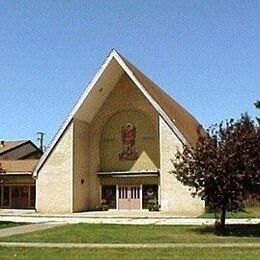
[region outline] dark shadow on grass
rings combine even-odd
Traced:
[[[225,230],[222,230],[213,226],[207,226],[201,227],[194,229],[194,232],[196,232],[200,234],[214,234],[218,236],[223,236],[248,237],[260,237],[260,224],[234,224],[230,225],[226,225],[225,227]]]

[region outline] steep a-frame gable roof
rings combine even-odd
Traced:
[[[37,176],[37,173],[41,168],[64,133],[74,117],[77,113],[80,114],[80,110],[84,103],[84,102],[95,88],[97,88],[98,82],[103,75],[111,63],[116,62],[121,68],[125,72],[154,107],[162,118],[164,119],[169,126],[175,133],[182,143],[188,143],[193,146],[196,145],[199,135],[204,133],[203,129],[196,119],[179,104],[175,101],[154,83],[126,59],[119,54],[116,50],[112,50],[94,77],[90,82],[88,86],[81,96],[69,115],[67,117],[55,136],[44,154],[41,158],[35,170],[34,175]],[[87,106],[89,110],[90,106]]]
[[[165,112],[170,119],[181,133],[190,145],[195,146],[198,140],[198,137],[205,134],[205,131],[200,123],[185,109],[182,106],[166,93],[156,84],[133,65],[126,59],[121,56],[121,57],[125,63],[135,76],[142,85],[152,97],[161,107]]]

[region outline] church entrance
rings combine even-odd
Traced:
[[[102,205],[106,205],[108,209],[121,210],[153,210],[154,207],[159,204],[159,188],[158,181],[158,177],[152,177],[148,179],[147,177],[137,178],[120,178],[116,177],[114,178],[104,177],[100,179],[102,183],[100,189],[101,193],[100,200]]]
[[[140,191],[140,185],[134,185],[136,186],[130,185],[132,186],[118,186],[118,208],[119,210],[123,209],[128,210],[139,209],[141,208]]]

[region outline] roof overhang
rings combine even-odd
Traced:
[[[16,171],[18,172],[8,172],[4,173],[8,176],[13,175],[20,175],[18,176],[23,175],[32,175],[32,172],[22,172]]]
[[[141,171],[123,171],[115,172],[117,171],[105,172],[97,172],[97,176],[100,177],[112,177],[121,178],[138,177],[158,177],[159,175],[159,170],[145,170]]]
[[[118,81],[124,72],[126,73],[151,104],[156,110],[160,116],[161,116],[183,144],[188,143],[182,133],[178,130],[174,123],[165,112],[162,108],[142,85],[120,56],[117,51],[113,49],[107,57],[94,77],[90,82],[88,86],[79,99],[65,120],[49,145],[47,149],[41,158],[34,171],[33,176],[37,177],[38,173],[62,136],[71,123],[74,118],[86,121],[90,121],[94,116],[101,104],[107,97],[117,81]],[[98,97],[98,103],[96,98],[96,97]]]

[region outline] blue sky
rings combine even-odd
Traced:
[[[36,142],[36,131],[46,132],[46,142],[50,141],[77,99],[95,73],[110,49],[115,48],[157,83],[195,116],[206,128],[212,124],[231,117],[238,118],[242,112],[248,111],[254,117],[257,113],[252,104],[260,97],[260,0],[231,1],[176,1],[172,0],[148,1],[141,0],[117,1],[7,1],[1,0],[0,5],[0,121],[0,139],[31,139]]]

